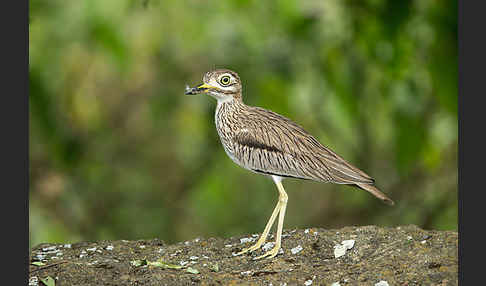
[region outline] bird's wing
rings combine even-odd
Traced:
[[[289,119],[274,112],[261,108],[253,107],[238,117],[239,126],[233,138],[235,155],[243,167],[259,172],[283,176],[344,184],[354,184],[358,183],[373,184],[373,179],[365,173],[347,162],[331,150],[323,145],[300,126]]]

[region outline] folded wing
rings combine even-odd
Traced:
[[[375,181],[364,172],[353,166],[328,148],[323,145],[301,127],[289,119],[271,111],[255,107],[240,115],[238,119],[239,127],[236,131],[233,139],[235,154],[243,167],[259,172],[268,173],[283,176],[344,184],[351,184],[360,183],[371,184]]]

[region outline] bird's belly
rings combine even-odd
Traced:
[[[225,152],[230,159],[239,166],[249,170],[253,170],[248,166],[242,161],[241,161],[239,157],[236,153],[232,140],[227,136],[225,136],[225,133],[218,129],[218,133],[220,138],[221,143]]]
[[[241,166],[242,166],[241,162],[239,160],[236,156],[234,150],[234,149],[230,140],[224,137],[219,136],[223,147],[226,153],[231,160],[237,164]]]

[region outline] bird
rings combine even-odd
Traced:
[[[277,188],[279,195],[277,203],[261,235],[255,244],[235,254],[239,255],[257,250],[264,244],[278,215],[278,222],[275,242],[273,248],[254,259],[273,258],[278,254],[281,247],[283,225],[288,200],[288,196],[281,181],[286,178],[292,178],[310,180],[320,182],[342,184],[353,186],[368,192],[389,205],[394,205],[393,201],[375,186],[375,180],[363,171],[352,165],[320,142],[302,127],[287,117],[260,107],[246,105],[243,101],[242,94],[242,83],[238,74],[230,69],[215,69],[204,74],[203,83],[193,87],[186,86],[185,95],[207,94],[216,99],[215,122],[216,129],[223,147],[230,159],[240,166],[253,172],[271,177]]]

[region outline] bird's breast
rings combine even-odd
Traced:
[[[215,114],[215,123],[216,129],[220,138],[221,143],[226,153],[235,163],[240,164],[239,160],[235,157],[235,151],[233,143],[233,139],[236,128],[238,123],[235,118],[231,106],[227,106],[226,104],[218,104]]]

